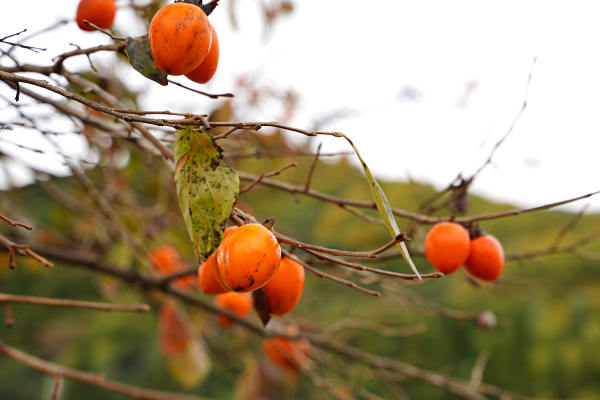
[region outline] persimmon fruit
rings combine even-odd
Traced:
[[[263,339],[262,344],[266,355],[276,364],[292,372],[296,372],[308,363],[310,351],[310,342],[305,339],[292,339],[279,336],[272,337]]]
[[[252,300],[249,294],[243,293],[228,292],[228,293],[219,294],[215,298],[214,304],[218,307],[226,310],[242,318],[246,317],[251,313],[252,307]],[[219,324],[224,327],[229,328],[234,327],[235,321],[228,317],[223,315],[217,315],[216,319]]]
[[[197,5],[181,2],[175,2],[162,7],[153,17],[149,27],[149,43],[154,61],[159,70],[168,75],[184,75],[190,72],[200,65],[210,50],[211,44],[211,33],[210,24],[204,11]]]
[[[175,247],[165,244],[155,248],[150,252],[149,257],[150,262],[159,275],[165,277],[184,271],[186,264],[181,259],[179,251]],[[196,288],[196,278],[192,275],[188,276],[183,276],[174,280],[173,285],[180,288]]]
[[[212,39],[210,48],[208,53],[200,65],[190,72],[184,75],[189,79],[197,83],[205,84],[214,76],[218,65],[220,48],[219,47],[219,40],[216,31],[212,25],[210,25],[211,35]]]
[[[432,227],[426,236],[424,246],[425,256],[435,269],[445,274],[451,274],[464,265],[469,256],[470,246],[470,238],[468,230],[460,224],[449,221],[444,221],[436,224]]]
[[[208,295],[215,295],[231,291],[224,283],[218,268],[216,250],[198,269],[198,278],[201,290]],[[224,239],[238,226],[229,226],[224,231]]]
[[[151,263],[156,271],[165,276],[173,274],[179,266],[181,264],[180,255],[177,249],[170,245],[165,244],[159,246],[155,248],[150,252],[149,257]]]
[[[502,273],[504,265],[505,259],[504,251],[501,242],[495,237],[489,234],[485,234],[476,238],[471,241],[471,247],[469,256],[465,264],[466,271],[472,276],[484,281],[494,281],[498,279]]]
[[[89,26],[85,25],[83,21],[86,20],[103,29],[109,29],[112,25],[116,14],[117,8],[114,0],[81,0],[78,6],[76,14],[76,21],[80,29],[87,31],[94,31],[95,29]]]
[[[275,275],[279,267],[281,259],[281,249],[277,240],[270,230],[259,224],[247,224],[239,227],[231,232],[223,241],[217,251],[217,263],[220,275],[226,287],[233,291],[242,293],[252,291],[262,287]]]
[[[296,307],[302,295],[305,279],[305,273],[304,268],[301,264],[289,257],[283,256],[280,263],[278,271],[268,283],[264,285],[262,289],[265,293],[267,298],[267,307],[270,314],[281,316],[288,314]]]
[[[198,279],[201,290],[208,295],[215,295],[228,292],[229,290],[223,283],[218,271],[216,253],[213,253],[198,269]]]

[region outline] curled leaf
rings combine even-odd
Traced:
[[[126,40],[126,45],[129,61],[132,67],[147,78],[164,86],[168,85],[167,75],[160,71],[154,62],[148,38],[148,34],[135,38],[127,37]]]
[[[365,174],[379,213],[393,238],[398,237],[401,233],[396,222],[390,205],[383,190],[373,176],[370,170],[360,155],[358,150],[350,139],[343,134],[341,134],[351,145],[360,161],[360,162]],[[407,248],[404,242],[399,242],[397,245],[404,259],[419,278],[422,279],[418,271],[411,258]]]

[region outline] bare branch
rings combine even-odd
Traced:
[[[258,184],[262,179],[269,177],[278,175],[290,168],[295,167],[299,164],[297,162],[293,162],[279,169],[279,170],[268,173],[262,173],[256,180],[252,182],[244,188],[243,188],[239,190],[239,194],[242,194],[248,191]]]
[[[307,180],[306,180],[304,192],[308,192],[311,183],[312,177],[317,165],[319,157],[322,144],[323,143],[319,143],[316,154],[315,154],[313,162],[311,164],[310,169],[307,176]]]
[[[188,90],[208,97],[213,99],[217,99],[221,97],[226,97],[230,98],[235,96],[231,93],[217,94],[212,94],[195,89],[189,87],[177,82],[173,81],[169,79],[168,82],[175,85],[183,88]]]
[[[12,226],[17,227],[22,227],[28,230],[32,230],[34,228],[30,226],[19,222],[14,221],[5,216],[1,214],[0,215],[0,219],[1,219],[5,221]]]
[[[109,391],[137,399],[152,400],[207,400],[206,398],[190,395],[182,395],[170,392],[146,389],[117,382],[105,378],[104,374],[87,372],[69,368],[35,357],[6,344],[0,339],[0,354],[12,359],[28,367],[36,370],[53,377],[62,377],[100,388]]]
[[[64,299],[60,299],[37,297],[14,295],[4,293],[0,293],[0,302],[5,304],[12,303],[54,306],[57,307],[67,307],[84,308],[109,312],[113,312],[117,311],[122,312],[133,312],[140,313],[150,311],[150,306],[145,304],[119,305],[121,304],[109,304],[85,301],[79,301]]]
[[[29,46],[18,43],[14,43],[6,41],[6,39],[19,35],[27,31],[26,29],[23,30],[17,33],[6,36],[4,38],[0,38],[0,42],[16,47],[20,47],[37,53],[39,49],[39,51],[45,51],[48,49]]]
[[[9,268],[13,269],[16,267],[15,256],[15,251],[17,251],[23,255],[29,255],[37,261],[41,263],[45,266],[49,268],[53,267],[54,264],[42,257],[32,250],[26,245],[17,244],[6,237],[0,233],[0,243],[2,243],[8,248],[9,252]]]

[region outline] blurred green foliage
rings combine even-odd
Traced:
[[[600,265],[571,254],[556,254],[508,262],[499,284],[476,286],[462,272],[416,285],[347,270],[308,258],[298,250],[297,254],[325,271],[382,292],[381,297],[373,297],[308,273],[304,297],[291,316],[284,318],[309,331],[329,332],[332,339],[376,354],[468,380],[479,355],[489,356],[482,381],[514,392],[537,397],[593,398],[600,396]],[[106,372],[108,379],[143,387],[192,393],[216,399],[249,398],[252,385],[260,381],[273,398],[322,399],[332,398],[324,390],[315,387],[306,376],[285,376],[264,358],[259,337],[239,327],[224,331],[206,311],[184,307],[193,322],[194,334],[205,337],[213,365],[209,378],[195,388],[181,388],[169,372],[168,364],[158,345],[158,312],[163,295],[145,292],[81,267],[57,262],[53,269],[44,268],[30,258],[18,257],[16,270],[8,270],[5,251],[0,258],[0,291],[13,294],[123,303],[148,303],[153,307],[151,313],[135,314],[13,304],[15,324],[11,329],[0,325],[0,338],[8,344],[42,358],[76,369]],[[86,248],[122,268],[136,268],[151,274],[147,261],[137,256],[122,242],[115,239],[109,224],[74,178],[56,179],[0,194],[9,217],[34,225],[32,233],[2,224],[1,231],[14,239],[61,249]],[[128,153],[130,160],[124,169],[107,165],[90,170],[86,175],[106,194],[120,219],[146,251],[165,242],[176,246],[191,266],[195,255],[179,213],[172,176],[162,161],[150,158],[128,143],[117,143],[120,150]],[[275,230],[306,242],[339,249],[365,251],[377,248],[390,241],[384,226],[369,223],[336,205],[259,185],[241,196],[238,206],[261,220],[277,216]],[[429,385],[378,373],[350,359],[338,358],[313,347],[316,373],[358,398],[367,398],[364,389],[383,398],[393,398],[394,389],[416,399],[454,399],[453,394]],[[223,142],[226,155],[257,150],[290,153],[279,157],[225,158],[235,170],[256,173],[275,171],[294,161],[299,165],[271,179],[303,186],[314,158],[296,155],[310,148],[292,144],[277,130],[268,136],[245,131]],[[482,222],[481,227],[501,240],[508,255],[547,249],[574,215],[556,211],[542,211]],[[330,195],[357,200],[371,200],[367,182],[352,157],[323,157],[312,178],[311,187]],[[11,360],[0,357],[0,399],[48,399],[53,380]],[[392,206],[411,211],[419,210],[419,200],[432,194],[433,188],[415,183],[380,182]],[[70,381],[66,382],[62,399],[114,400],[125,397]],[[434,271],[421,254],[422,241],[428,228],[398,218],[400,229],[413,228],[410,249],[421,274]],[[600,217],[586,214],[564,238],[565,245],[595,232]],[[513,207],[470,196],[467,215],[505,211]],[[409,267],[398,255],[379,261],[363,261],[365,265],[409,273]],[[473,316],[487,309],[498,317],[498,327],[486,331],[464,316]],[[388,328],[408,327],[414,334],[403,336],[388,335]],[[583,249],[598,252],[599,244],[593,241]],[[79,207],[57,199],[57,192]],[[437,215],[447,217],[451,211],[442,208]],[[198,292],[197,297],[210,302],[210,297]],[[377,217],[376,210],[363,210],[366,214]],[[349,327],[336,329],[346,322]]]

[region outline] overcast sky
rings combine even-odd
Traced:
[[[236,77],[250,74],[259,84],[297,91],[300,105],[289,124],[305,129],[332,115],[340,115],[318,129],[344,132],[354,141],[368,165],[380,179],[414,179],[444,188],[459,174],[469,177],[488,157],[493,147],[508,132],[526,98],[527,107],[493,157],[493,161],[475,181],[473,193],[521,207],[537,206],[600,190],[600,180],[596,177],[600,168],[600,65],[599,48],[600,31],[596,2],[520,1],[418,1],[383,0],[371,2],[349,0],[295,1],[295,13],[279,20],[265,42],[261,12],[255,0],[238,0],[234,9],[231,0],[222,0],[210,20],[218,30],[221,46],[221,62],[215,79],[203,89],[213,92],[233,91]],[[26,29],[31,33],[62,19],[73,19],[77,0],[62,0],[58,3],[39,0],[23,0],[4,3],[0,37]],[[217,103],[193,96],[174,86],[163,87],[149,82],[132,70],[116,70],[134,89],[146,91],[143,103],[145,109],[208,112]],[[55,32],[32,39],[28,44],[49,49],[40,54],[19,50],[18,57],[31,63],[48,64],[55,55],[73,49],[69,42],[84,47],[110,42],[101,33],[82,33],[73,21]],[[130,10],[121,7],[115,25],[124,35],[138,36],[144,33],[143,26],[134,23]],[[352,150],[343,139],[315,138],[314,147],[323,142],[323,151]],[[270,107],[254,111],[252,120],[272,120],[278,117]],[[600,197],[573,204],[573,211],[591,202],[591,210],[600,211]],[[82,57],[67,64],[70,69],[87,68],[87,61]],[[240,27],[235,31],[230,22],[232,10]],[[0,93],[11,98],[10,91],[2,86]]]

